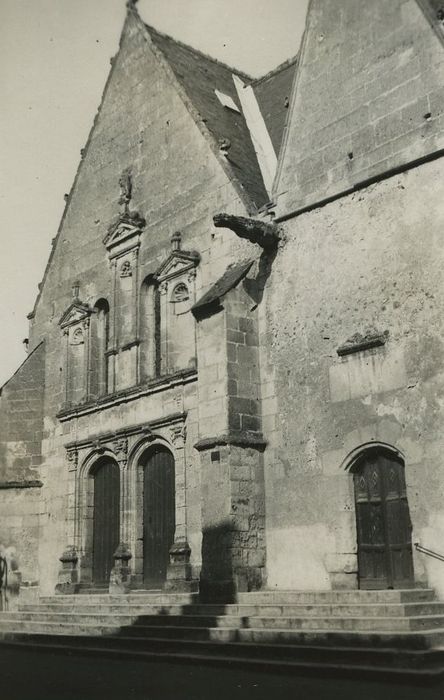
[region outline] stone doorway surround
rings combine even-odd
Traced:
[[[174,544],[171,548],[166,587],[176,590],[191,585],[189,560],[191,551],[187,539],[186,496],[186,461],[185,457],[186,413],[176,413],[150,423],[134,425],[112,433],[103,433],[92,438],[65,445],[69,481],[67,514],[66,521],[67,547],[60,557],[61,564],[56,591],[60,593],[77,593],[81,587],[91,587],[92,581],[93,469],[98,460],[107,457],[116,461],[120,470],[120,542],[114,556],[114,567],[110,578],[109,591],[113,593],[126,593],[132,588],[141,586],[143,571],[142,544],[139,540],[142,514],[142,496],[140,484],[141,459],[148,448],[158,444],[170,449],[175,461],[176,521]]]

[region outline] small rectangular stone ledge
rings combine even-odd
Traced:
[[[214,447],[232,445],[256,448],[261,451],[265,450],[268,443],[267,442],[261,433],[256,433],[245,431],[235,431],[218,436],[203,438],[194,444],[195,449],[201,451],[214,448]]]
[[[18,489],[41,488],[44,484],[39,480],[28,480],[26,481],[12,481],[0,482],[0,489],[6,490],[7,489]]]
[[[337,349],[337,353],[340,357],[378,347],[381,347],[385,345],[387,340],[387,336],[383,334],[377,334],[379,335],[366,336],[368,337],[357,336],[351,339]]]

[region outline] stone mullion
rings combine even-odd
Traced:
[[[139,249],[137,246],[132,252],[133,261],[132,270],[133,268],[132,287],[132,323],[133,337],[135,341],[139,341],[140,323],[139,292]],[[140,383],[140,344],[136,348],[136,383]]]
[[[64,350],[64,358],[65,380],[64,397],[65,405],[68,405],[69,399],[69,383],[70,379],[69,374],[69,329],[64,329],[64,336],[66,340]]]
[[[68,505],[67,519],[68,531],[70,532],[69,543],[73,545],[76,550],[78,550],[78,509],[77,476],[78,454],[76,449],[67,452],[68,474],[68,491],[70,503]]]
[[[114,258],[111,262],[112,272],[112,307],[109,320],[110,327],[109,330],[109,350],[113,350],[108,355],[108,364],[109,362],[108,372],[111,379],[109,390],[114,393],[116,386],[116,353],[118,345],[117,302],[117,260]]]
[[[127,438],[118,438],[114,443],[114,450],[120,471],[120,543],[127,545],[129,541],[130,529],[130,482],[129,473],[127,467]]]
[[[91,350],[90,327],[90,318],[86,318],[83,323],[84,337],[84,359],[83,363],[84,371],[84,398],[87,400],[90,394],[90,379],[91,357]]]
[[[120,438],[115,440],[113,447],[120,471],[120,542],[114,554],[114,566],[111,573],[109,589],[110,593],[124,593],[129,590],[131,577],[129,564],[132,554],[129,548],[129,541],[131,521],[130,498],[131,494],[130,489],[130,479],[127,467],[127,452],[128,444],[126,438]]]
[[[185,447],[182,438],[178,438],[182,441],[182,444],[176,446],[176,524],[174,542],[187,542],[187,518],[186,495],[186,470]]]
[[[160,356],[161,374],[168,374],[168,282],[164,281],[159,287],[160,301]]]
[[[120,464],[121,474],[121,524],[120,528],[121,534],[121,542],[129,546],[130,539],[131,519],[131,511],[130,476],[126,464]]]

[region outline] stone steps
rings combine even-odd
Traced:
[[[168,594],[156,591],[116,596],[85,593],[81,596],[50,596],[42,598],[39,605],[23,605],[18,612],[0,612],[0,638],[3,644],[34,645],[55,648],[75,648],[82,653],[86,648],[98,653],[123,651],[151,658],[157,656],[222,660],[225,656],[246,662],[262,659],[275,663],[308,664],[342,663],[346,666],[364,664],[373,667],[394,663],[396,667],[408,669],[407,657],[412,654],[412,663],[426,672],[444,672],[444,604],[435,600],[431,589],[411,589],[403,591],[265,591],[237,595],[237,601],[226,604],[202,603],[196,594]]]
[[[73,614],[92,614],[99,609],[102,614],[126,614],[134,616],[145,614],[158,615],[232,615],[246,617],[258,616],[263,617],[293,616],[298,617],[313,616],[317,617],[334,615],[340,617],[396,617],[430,615],[444,615],[444,604],[436,601],[431,602],[409,603],[402,604],[394,603],[385,604],[375,603],[348,604],[278,605],[249,605],[229,604],[225,605],[195,604],[186,606],[180,605],[156,605],[150,604],[140,605],[130,602],[123,604],[103,604],[99,605],[74,603],[29,604],[21,606],[19,614],[55,614],[60,613]]]
[[[350,649],[359,648],[373,651],[383,649],[402,652],[435,650],[444,658],[444,630],[432,630],[417,632],[370,631],[310,630],[282,630],[233,628],[205,628],[196,631],[197,636],[204,636],[204,640],[192,638],[188,634],[189,628],[183,628],[158,626],[157,628],[140,626],[128,627],[87,625],[47,623],[43,626],[29,621],[25,630],[13,626],[0,632],[1,639],[19,639],[33,643],[37,641],[47,641],[53,636],[69,638],[71,645],[81,645],[82,636],[93,637],[95,642],[102,648],[110,645],[143,647],[158,643],[169,648],[177,644],[181,649],[185,646],[197,642],[223,641],[225,635],[236,641],[238,649],[244,644],[272,646],[279,645],[303,648],[307,645],[323,647],[338,647]],[[214,645],[216,654],[218,645]]]
[[[185,628],[189,630],[204,628],[247,628],[277,630],[320,630],[400,631],[417,631],[437,629],[444,629],[444,615],[436,615],[381,617],[372,616],[366,617],[318,616],[294,617],[274,616],[198,615],[149,615],[107,614],[96,610],[94,613],[75,613],[75,622],[80,627],[86,624],[98,626],[142,628],[147,631],[147,637],[151,628]],[[12,625],[17,630],[29,624],[36,625],[56,624],[61,626],[71,624],[73,620],[73,613],[4,613],[0,618],[0,633]]]
[[[229,601],[233,604],[248,605],[286,605],[293,604],[297,605],[328,604],[390,603],[431,602],[435,600],[435,595],[433,589],[404,589],[402,590],[389,590],[367,591],[360,590],[340,591],[311,591],[279,590],[238,593],[235,601]],[[96,605],[113,602],[120,604],[132,603],[139,604],[168,604],[187,605],[201,602],[198,593],[172,593],[139,591],[123,595],[95,594],[84,594],[80,596],[65,595],[45,596],[40,598],[40,604],[52,604],[73,603],[73,596],[76,600],[75,604],[91,604]],[[227,604],[221,601],[221,605]]]
[[[419,635],[416,648],[411,646],[411,639],[407,647],[403,648],[404,637],[399,635],[373,635],[364,640],[360,634],[339,635],[326,632],[325,634],[305,634],[293,639],[291,644],[274,641],[270,644],[245,638],[241,641],[219,641],[215,643],[207,640],[171,639],[116,636],[103,637],[56,635],[32,635],[11,632],[3,639],[2,646],[42,648],[52,652],[91,655],[150,660],[157,659],[176,660],[200,664],[238,665],[242,667],[255,664],[278,669],[297,669],[350,676],[355,674],[362,679],[366,673],[370,679],[381,673],[384,678],[388,675],[440,678],[444,677],[444,651],[430,648],[434,643],[424,641],[424,635]]]

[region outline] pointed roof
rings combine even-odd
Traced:
[[[222,161],[222,165],[247,207],[251,214],[269,201],[248,127],[241,111],[237,112],[222,105],[215,91],[227,94],[240,109],[238,96],[233,79],[233,75],[239,76],[246,84],[254,82],[252,77],[219,61],[156,30],[142,21],[135,6],[135,2],[129,1],[125,24],[122,30],[119,42],[120,52],[131,22],[135,20],[142,31],[148,35],[154,48],[159,51],[172,72],[189,103],[189,110],[203,132],[214,141],[213,151],[223,145],[221,152],[226,154],[226,163]],[[34,318],[53,259],[69,207],[98,122],[108,89],[112,81],[117,62],[115,57],[111,62],[111,68],[102,94],[102,98],[86,143],[59,225],[56,237],[53,239],[50,253],[34,304],[33,309],[28,315],[29,320]],[[280,67],[272,73],[281,71]]]
[[[262,77],[251,82],[257,100],[275,150],[277,157],[280,151],[284,129],[287,117],[290,98],[298,61],[298,56],[296,55]]]
[[[166,59],[174,74],[211,134],[219,145],[224,141],[230,145],[227,151],[227,160],[234,174],[258,208],[269,201],[249,131],[241,110],[232,74],[239,76],[245,82],[251,83],[253,78],[240,71],[232,68],[168,36],[145,24],[145,28],[153,42]],[[223,106],[217,95],[216,90],[229,96],[238,108],[238,112]]]

